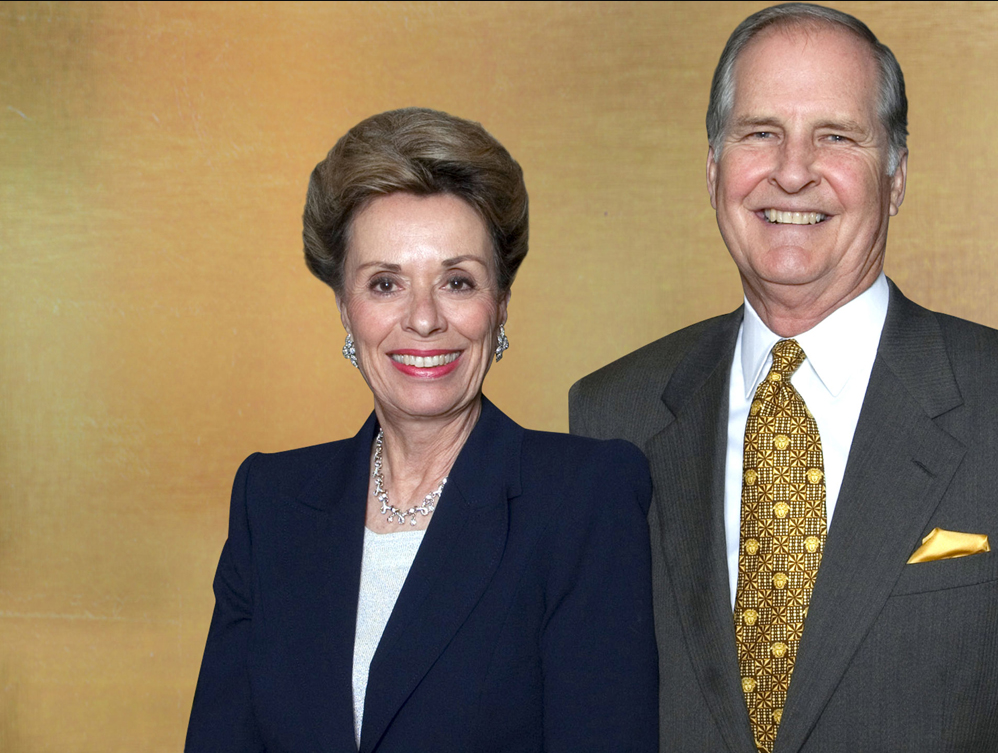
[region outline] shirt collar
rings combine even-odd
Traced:
[[[832,396],[837,396],[854,373],[868,373],[875,358],[889,303],[889,287],[885,276],[883,271],[868,289],[851,301],[837,309],[810,330],[794,338],[805,352],[808,362],[821,382]],[[750,399],[771,363],[771,349],[781,338],[766,326],[746,298],[744,302],[745,312],[742,329],[741,361],[746,399]]]

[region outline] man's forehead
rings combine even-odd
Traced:
[[[826,98],[841,103],[843,97],[861,103],[860,108],[865,110],[867,102],[875,109],[878,98],[879,70],[872,51],[867,43],[847,30],[827,25],[768,28],[747,44],[738,57],[733,70],[735,109],[740,110],[745,99],[751,99],[757,106],[760,102],[785,100],[794,94],[803,101],[816,102]],[[743,115],[755,116],[759,114],[733,112],[734,120]]]
[[[829,83],[835,83],[834,70],[839,70],[842,64],[868,67],[870,75],[876,77],[878,73],[875,57],[869,45],[849,30],[835,25],[807,23],[801,24],[773,26],[762,31],[744,46],[735,62],[734,71],[736,79],[746,65],[791,65],[804,57],[822,60],[830,69]]]

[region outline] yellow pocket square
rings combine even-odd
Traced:
[[[935,528],[922,540],[922,544],[908,559],[907,564],[919,563],[961,557],[990,551],[987,534],[964,533]]]

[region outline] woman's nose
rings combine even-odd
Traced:
[[[434,292],[430,290],[413,291],[407,314],[406,327],[421,336],[425,337],[445,328],[445,320]]]

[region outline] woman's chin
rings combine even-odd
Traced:
[[[460,395],[448,394],[444,391],[432,391],[437,394],[410,394],[387,400],[375,399],[378,403],[388,408],[387,415],[405,420],[445,419],[460,415],[475,407],[479,401],[481,393],[479,389],[471,394],[464,392]]]

